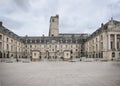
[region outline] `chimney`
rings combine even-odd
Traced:
[[[56,17],[59,18],[59,16],[60,15],[56,14]]]
[[[2,26],[2,22],[0,20],[0,28]]]

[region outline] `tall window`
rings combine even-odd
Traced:
[[[120,48],[119,43],[118,41],[117,43],[117,49],[119,49]]]
[[[36,56],[36,53],[34,53],[34,56]]]
[[[98,48],[97,47],[98,47],[96,43],[96,50],[96,52]]]
[[[103,35],[101,35],[101,40],[103,40]]]
[[[9,45],[7,43],[7,50],[9,50]]]
[[[11,40],[11,43],[13,43],[13,40]]]
[[[101,50],[103,50],[103,42],[101,42]]]
[[[111,49],[113,49],[113,42],[111,42]]]
[[[97,39],[96,37],[96,41],[97,43]]]
[[[0,58],[2,58],[2,52],[0,50]]]
[[[13,46],[11,46],[11,51],[13,51]]]
[[[9,38],[7,38],[7,43],[9,40]]]
[[[2,39],[2,35],[0,35],[0,41]]]
[[[119,59],[120,57],[120,52],[119,54]]]
[[[115,57],[115,52],[112,52],[112,57]]]
[[[52,19],[52,22],[54,22],[54,19]]]
[[[66,47],[67,49],[67,44]]]
[[[30,48],[32,48],[32,45],[30,45]]]
[[[2,49],[2,42],[0,42],[0,49]]]
[[[51,35],[54,36],[54,34]]]

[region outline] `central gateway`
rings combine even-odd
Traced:
[[[40,60],[40,52],[38,50],[34,50],[33,52],[32,50],[32,61],[36,61]]]
[[[71,56],[71,52],[69,50],[65,50],[64,53],[64,58],[63,58],[66,62],[66,60],[70,60]]]

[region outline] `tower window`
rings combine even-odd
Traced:
[[[52,36],[54,36],[53,33]]]
[[[52,22],[54,22],[54,19],[52,19]]]

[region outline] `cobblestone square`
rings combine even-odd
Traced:
[[[0,63],[0,86],[120,86],[120,62],[61,62],[57,61],[59,62],[34,62],[26,63],[18,62],[12,63]]]

